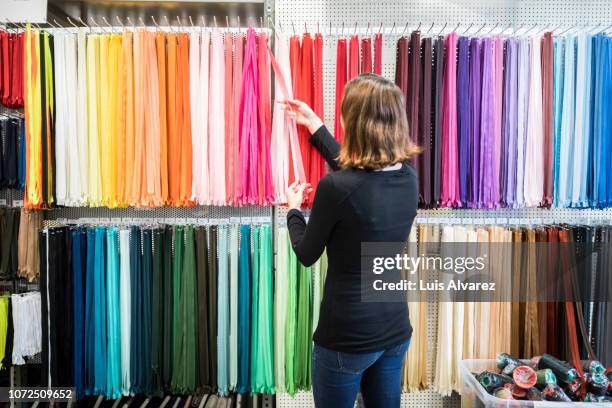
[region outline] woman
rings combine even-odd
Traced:
[[[412,331],[405,302],[361,303],[361,280],[360,251],[362,242],[406,242],[417,210],[418,188],[416,171],[406,162],[420,150],[410,141],[404,101],[400,89],[393,83],[379,76],[368,74],[355,78],[346,85],[341,111],[345,137],[341,147],[306,103],[287,100],[284,105],[301,125],[307,126],[311,134],[310,142],[318,149],[333,171],[319,181],[308,224],[300,210],[305,195],[311,189],[308,184],[293,183],[287,191],[288,205],[287,224],[292,245],[298,259],[306,266],[313,264],[327,247],[328,267],[318,326],[314,334],[313,373],[313,386],[315,405],[320,408],[352,408],[360,389],[366,407],[400,407],[400,372]]]

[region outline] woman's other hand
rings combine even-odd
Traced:
[[[323,124],[322,120],[318,117],[308,104],[298,100],[286,100],[279,102],[283,108],[289,111],[290,115],[294,117],[297,123],[301,125],[306,126],[311,134],[318,130]]]
[[[294,181],[287,189],[286,195],[287,197],[287,204],[290,209],[300,209],[303,202],[306,194],[309,194],[312,190],[310,183],[301,183],[298,181]]]

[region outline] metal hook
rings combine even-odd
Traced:
[[[451,32],[456,32],[460,26],[461,25],[460,21],[457,25]]]
[[[96,28],[100,29],[100,27],[93,17],[94,16],[89,16],[89,18],[93,23],[93,24]]]
[[[493,28],[487,32],[487,35],[491,33],[498,27],[499,23],[498,21]]]
[[[444,25],[438,34],[439,37],[441,34],[442,34],[448,23],[446,21]]]
[[[434,27],[434,23],[433,21],[431,25],[425,34],[429,34],[429,33],[432,29]]]
[[[513,27],[513,30],[512,35],[516,34],[519,31],[525,26],[524,22],[517,30],[516,27]]]
[[[259,20],[260,24],[260,28],[263,29],[263,18],[261,15]],[[227,15],[226,18],[227,20]]]
[[[368,35],[368,33],[370,28],[370,24],[368,21],[368,23],[365,34],[366,38]]]
[[[154,24],[156,28],[156,32],[159,28],[159,27],[154,17],[154,16],[151,15],[151,19]]]
[[[143,16],[139,16],[138,19],[140,23],[143,27],[144,29],[146,26],[146,25],[142,17]]]
[[[215,28],[218,28],[216,17],[217,16],[213,16],[213,23]]]
[[[357,33],[357,24],[359,23],[355,22],[354,30],[354,34],[352,35],[356,35]]]
[[[167,25],[169,30],[172,31],[173,31],[172,27],[168,18],[167,15],[164,15],[163,18],[165,20],[166,24]]]
[[[304,25],[304,33],[307,33],[308,32],[307,23],[305,20]]]
[[[229,18],[226,14],[226,29],[229,33]]]
[[[486,25],[486,23],[484,23],[476,32],[475,34],[474,32],[474,35],[478,35],[478,34]]]
[[[414,30],[418,32],[419,31],[422,24],[422,22],[419,22],[419,23],[416,30]]]
[[[570,30],[576,27],[579,24],[574,24],[574,25],[568,28],[560,33],[559,34],[559,35],[563,35],[564,34]]]
[[[603,23],[600,23],[598,24],[590,30],[589,29],[589,33],[591,33],[595,31],[600,27],[601,27]]]
[[[201,15],[201,19],[200,17],[201,23],[201,28],[203,29],[206,25],[206,20],[204,15]]]
[[[293,32],[294,37],[296,34],[295,26],[293,21],[292,19],[291,24]]]
[[[344,37],[344,32],[345,24],[343,20],[342,25],[342,27],[341,36]]]
[[[123,30],[124,29],[125,29],[123,22],[121,21],[118,15],[114,16],[116,17],[116,19],[121,26]]]
[[[537,32],[536,31],[536,35],[540,35],[544,33],[550,26],[550,23],[548,24],[541,30]]]
[[[317,34],[320,34],[320,23],[321,22],[317,21]]]
[[[394,21],[392,28],[390,32],[390,34],[391,36],[394,32],[396,25],[396,24]]]
[[[105,16],[102,16],[102,18],[104,22],[109,27],[111,34],[113,30],[113,28],[107,20]]]
[[[188,17],[191,27],[194,28],[193,19],[192,21],[192,16],[190,15],[188,15]]]
[[[464,35],[472,28],[474,23],[470,23],[470,24],[467,28],[462,34],[463,35]]]
[[[525,32],[525,35],[529,35],[530,32],[536,28],[537,28],[537,22],[536,24]]]
[[[401,34],[400,37],[403,37],[405,32],[406,32],[407,28],[408,28],[409,22],[407,22],[404,28],[404,29]]]
[[[183,26],[180,18],[177,14],[176,18],[179,25],[179,30],[183,31],[181,30],[183,30]]]
[[[602,34],[606,32],[611,28],[612,28],[612,24],[610,25],[603,30],[598,33],[601,34]]]
[[[128,24],[132,26],[132,30],[135,31],[135,24],[128,15],[126,18],[128,22]]]
[[[381,22],[378,33],[379,35],[381,32],[383,27],[383,23],[381,20]]]

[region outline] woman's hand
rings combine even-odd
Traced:
[[[318,130],[323,124],[322,120],[318,117],[308,104],[298,100],[284,100],[286,101],[279,102],[283,108],[289,111],[290,115],[294,117],[297,123],[301,125],[306,126],[311,134]]]
[[[312,190],[310,183],[301,183],[298,181],[294,181],[287,189],[286,195],[287,197],[287,204],[290,209],[300,209],[302,204],[304,200],[304,195],[310,193]]]

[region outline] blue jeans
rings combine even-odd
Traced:
[[[316,408],[353,408],[358,392],[361,391],[364,403],[366,408],[395,408],[400,406],[401,388],[400,379],[404,356],[409,344],[409,340],[397,346],[381,351],[369,353],[351,353],[337,352],[320,346],[315,343],[313,355],[313,391]]]

